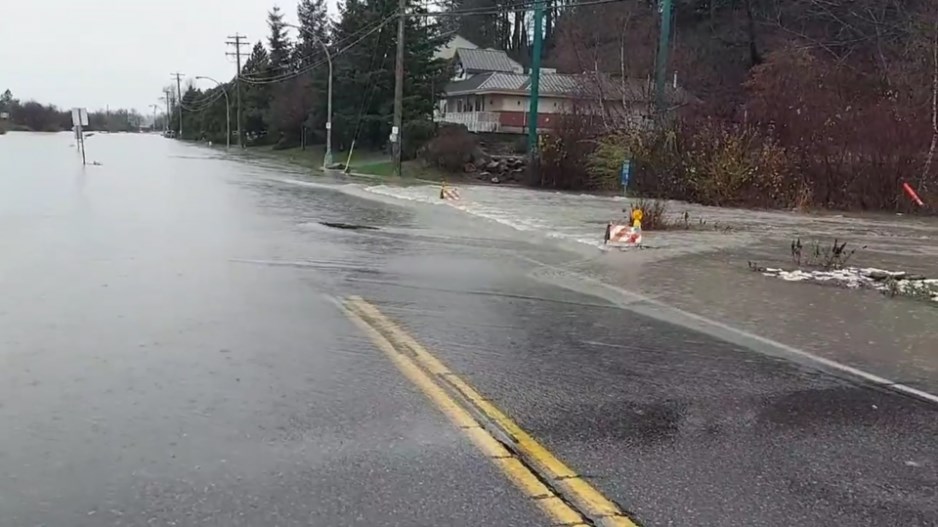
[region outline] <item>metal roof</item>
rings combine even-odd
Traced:
[[[522,66],[510,58],[505,51],[492,49],[476,49],[460,48],[456,50],[455,55],[467,73],[480,72],[516,72],[521,71]]]
[[[647,82],[630,80],[625,83],[601,74],[597,76],[595,73],[574,74],[544,73],[540,77],[539,90],[540,96],[557,96],[564,97],[583,96],[593,99],[599,98],[617,100],[623,98],[634,101],[650,100],[654,88]],[[495,72],[478,73],[467,79],[448,83],[444,90],[447,95],[497,93],[509,93],[526,95],[530,93],[530,76],[526,74]],[[666,90],[666,97],[673,102],[683,103],[690,102],[694,98],[681,88],[674,89],[669,85]]]
[[[445,88],[445,92],[449,95],[460,93],[476,93],[499,92],[530,93],[530,76],[525,74],[497,72],[487,72],[474,75],[468,79],[449,83]],[[555,74],[544,74],[540,76],[539,91],[541,95],[572,95],[578,91],[579,82],[575,75]]]

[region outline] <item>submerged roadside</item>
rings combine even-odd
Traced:
[[[602,248],[602,225],[620,216],[629,203],[626,198],[542,191],[517,187],[465,186],[458,202],[440,202],[435,182],[415,179],[399,180],[366,174],[325,174],[320,171],[309,175],[309,181],[323,180],[351,183],[346,190],[364,197],[420,206],[451,206],[496,228],[511,228],[545,249],[533,257],[543,265],[532,268],[532,277],[600,295],[633,293],[720,326],[725,339],[744,334],[770,340],[788,348],[871,373],[886,380],[938,394],[938,345],[938,309],[929,303],[902,298],[887,298],[877,292],[808,283],[791,283],[750,271],[749,262],[786,268],[795,267],[789,245],[798,239],[806,246],[846,242],[853,253],[848,264],[938,277],[938,219],[884,215],[807,214],[708,207],[678,202],[667,203],[675,222],[687,221],[686,227],[660,232],[645,232],[645,250],[607,251]],[[595,284],[609,286],[598,291]]]

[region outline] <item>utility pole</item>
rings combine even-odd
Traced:
[[[171,90],[167,88],[168,89],[164,89],[164,95],[163,99],[165,102],[166,108],[164,120],[164,132],[168,132],[170,124],[169,121],[171,113],[171,102],[172,98],[171,94]]]
[[[395,86],[392,129],[391,135],[392,147],[392,159],[394,167],[394,172],[397,177],[402,177],[402,131],[404,64],[405,13],[406,0],[399,0],[398,15],[397,42],[395,74]]]
[[[672,10],[672,0],[659,0],[660,17],[660,27],[659,42],[656,65],[655,91],[656,109],[659,114],[664,114],[667,104],[665,93],[665,89],[667,82],[667,71],[668,55],[670,44],[671,18]]]
[[[171,74],[175,77],[177,85],[177,104],[179,121],[178,132],[178,139],[182,139],[183,131],[182,103],[181,86],[181,79],[184,75],[178,72]]]
[[[151,131],[155,130],[157,111],[159,107],[158,105],[152,104],[149,106],[152,108],[153,112],[153,121],[151,125]]]
[[[237,109],[236,114],[238,142],[239,147],[244,148],[242,120],[242,100],[241,77],[241,46],[249,44],[245,41],[247,37],[236,32],[233,36],[229,36],[225,45],[234,46],[235,50],[234,53],[226,52],[227,56],[236,56],[236,101]]]
[[[537,0],[534,6],[534,30],[531,63],[530,84],[530,98],[528,132],[528,152],[531,164],[536,170],[538,154],[537,150],[538,144],[537,126],[538,122],[539,82],[541,63],[543,32],[542,27],[544,12],[544,0]]]

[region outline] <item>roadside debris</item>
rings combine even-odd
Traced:
[[[773,277],[792,282],[811,282],[838,286],[850,289],[872,289],[891,297],[901,296],[938,302],[938,279],[932,279],[908,273],[871,268],[848,267],[830,270],[785,270],[780,268],[762,267],[749,261],[749,268],[768,277]]]

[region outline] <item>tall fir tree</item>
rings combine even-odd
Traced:
[[[267,21],[269,29],[268,44],[269,50],[269,62],[270,70],[276,74],[281,74],[287,72],[291,69],[291,44],[286,32],[286,26],[283,20],[283,14],[278,6],[274,6],[268,13],[268,17]]]
[[[303,111],[303,126],[312,132],[307,138],[312,142],[324,142],[327,118],[328,96],[328,82],[329,70],[323,46],[331,47],[331,26],[325,0],[300,0],[297,9],[297,16],[299,31],[294,49],[294,63],[297,68],[311,68],[299,82],[307,91],[299,92],[295,89],[291,90],[294,94],[301,93],[307,105],[292,105],[292,108]],[[335,49],[330,49],[330,53],[334,53]]]
[[[332,36],[336,42],[353,41],[378,23],[386,22],[380,29],[343,53],[336,61],[335,86],[335,115],[337,147],[347,147],[357,134],[357,143],[371,148],[385,145],[390,134],[393,108],[395,52],[397,43],[396,28],[392,18],[398,7],[396,0],[348,0],[341,8],[339,21]],[[434,103],[445,82],[445,62],[434,59],[434,52],[444,41],[439,24],[424,17],[412,16],[406,18],[405,47],[404,122],[432,119]],[[407,8],[408,13],[419,14],[426,10],[415,1],[411,1]]]
[[[330,24],[325,0],[300,0],[297,9],[297,14],[299,33],[294,50],[296,58],[294,62],[300,67],[306,66],[317,63],[324,59],[321,46],[330,44]]]
[[[270,84],[257,84],[270,76],[270,57],[262,42],[258,41],[254,46],[250,55],[244,64],[241,74],[244,78],[242,90],[244,129],[249,137],[256,137],[266,132],[267,128],[265,116],[270,104]]]

